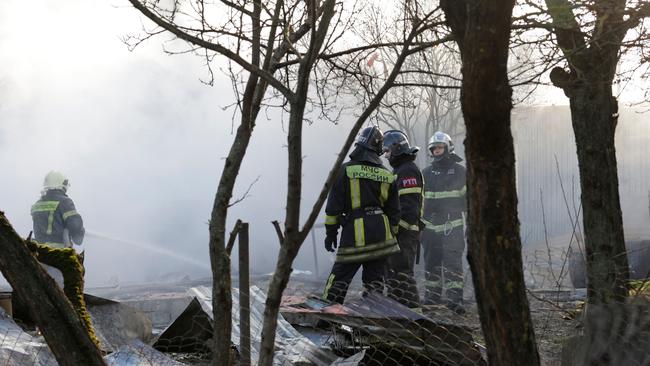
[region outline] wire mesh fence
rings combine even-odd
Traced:
[[[393,282],[392,286],[402,288],[400,295],[391,294],[389,286],[364,286],[363,276],[352,281],[342,304],[326,300],[327,278],[319,278],[306,271],[294,276],[284,294],[279,316],[273,365],[487,365],[485,344],[468,268],[453,276],[463,278],[462,299],[454,299],[442,272],[442,288],[438,298],[426,302],[428,279],[421,264],[415,272],[416,293],[407,293],[411,280]],[[529,304],[542,365],[571,365],[596,364],[605,359],[609,365],[650,365],[650,301],[650,283],[643,278],[630,281],[630,294],[625,304],[594,306],[585,306],[587,290],[573,287],[571,253],[567,246],[550,244],[526,248],[523,256]],[[89,309],[101,340],[106,363],[110,365],[212,365],[213,322],[211,288],[209,283],[202,285],[174,286],[175,297],[170,297],[168,290],[160,289],[156,308],[144,301],[111,302],[110,306],[99,300],[89,301]],[[259,357],[268,276],[253,276],[248,306],[240,302],[240,292],[233,288],[233,326],[231,347],[234,365],[248,364],[246,354],[250,353],[251,364],[256,364]],[[57,365],[56,360],[36,327],[4,313],[0,317],[0,365]],[[250,349],[241,348],[242,334],[241,307],[247,308],[250,319]],[[145,314],[149,319],[148,329],[142,319],[133,314]],[[413,296],[420,300],[420,305],[412,306]],[[118,307],[127,303],[133,310]]]

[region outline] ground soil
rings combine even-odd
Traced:
[[[550,292],[542,295],[532,293],[529,298],[531,313],[533,319],[538,349],[542,366],[561,366],[562,348],[565,341],[572,336],[579,334],[581,330],[580,323],[577,319],[581,301],[558,301],[558,297],[552,296]],[[482,334],[480,322],[475,303],[470,302],[466,304],[467,313],[461,316],[455,314],[442,306],[425,308],[425,313],[431,317],[443,321],[451,321],[456,324],[462,324],[470,329],[476,342],[481,345],[485,344]]]

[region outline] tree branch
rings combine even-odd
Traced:
[[[266,81],[270,85],[281,93],[285,97],[290,100],[294,99],[294,93],[270,73],[263,69],[244,60],[241,56],[225,47],[218,44],[203,40],[195,36],[186,33],[180,30],[173,24],[165,20],[153,12],[138,0],[129,0],[132,5],[144,15],[160,27],[170,32],[180,39],[200,47],[208,49],[218,53],[232,60],[246,70],[258,76]]]
[[[242,220],[238,219],[235,224],[229,236],[229,239],[226,248],[226,252],[228,256],[230,256],[232,252],[234,245],[236,239],[242,224]]]
[[[283,244],[285,239],[283,233],[283,231],[278,221],[276,220],[275,220],[271,222],[275,229],[280,245],[282,245]]]

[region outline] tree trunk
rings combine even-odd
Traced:
[[[210,240],[209,244],[212,267],[213,281],[213,299],[212,297],[214,325],[213,343],[214,347],[213,363],[217,365],[231,366],[231,362],[232,304],[231,262],[230,255],[226,251],[225,238],[227,213],[235,182],[248,147],[260,105],[267,87],[266,82],[260,82],[258,75],[250,72],[242,98],[241,122],[230,150],[223,169],[215,199],[210,224]],[[251,17],[251,22],[253,27],[251,64],[259,68],[261,57],[261,28],[260,24],[261,2],[254,2]],[[271,28],[271,40],[275,34],[276,24]],[[265,59],[270,62],[270,55]],[[269,63],[265,61],[265,66],[268,67]],[[276,8],[276,18],[279,9]]]
[[[618,188],[618,176],[614,140],[618,111],[617,102],[612,93],[612,82],[615,76],[621,45],[629,26],[624,23],[626,0],[595,1],[591,10],[595,18],[593,32],[584,32],[578,19],[573,13],[572,3],[567,0],[546,0],[547,8],[553,19],[555,37],[569,64],[569,71],[556,67],[549,74],[554,85],[562,89],[569,98],[579,166],[586,252],[589,304],[599,304],[625,301],[629,272],[624,240],[623,227]]]
[[[302,79],[303,83],[296,88],[298,97],[291,107],[290,124],[288,140],[289,146],[289,158],[287,204],[284,239],[279,253],[275,271],[270,283],[265,308],[259,366],[272,366],[278,313],[283,292],[287,285],[291,275],[293,262],[298,253],[301,246],[312,227],[325,201],[327,195],[337,175],[339,168],[351,146],[356,135],[365,121],[379,106],[380,102],[393,85],[407,56],[410,45],[417,33],[417,26],[412,30],[409,34],[391,72],[386,81],[356,121],[347,138],[338,156],[337,161],[329,173],[318,198],[301,230],[299,226],[302,176],[302,156],[301,139],[302,123],[309,79]],[[333,2],[328,2],[326,7],[330,10],[324,12],[321,26],[329,24],[333,9]]]
[[[105,365],[99,350],[89,335],[82,321],[56,283],[42,268],[28,249],[24,242],[14,230],[2,212],[0,213],[0,270],[12,287],[14,296],[27,307],[27,311],[41,331],[59,364],[64,366],[93,365]]]
[[[283,292],[287,286],[292,270],[292,264],[297,254],[300,247],[300,243],[290,243],[285,236],[285,240],[281,247],[275,271],[270,281],[264,312],[264,320],[262,332],[262,340],[260,354],[259,366],[269,366],[273,364],[274,349],[275,341],[275,334],[277,327],[277,320]]]
[[[586,32],[573,12],[571,3],[567,0],[546,0],[547,7],[555,25],[553,31],[559,47],[567,58],[569,71],[556,67],[549,74],[554,85],[562,89],[569,98],[579,166],[584,229],[588,288],[586,319],[586,355],[590,355],[591,359],[585,358],[583,364],[598,365],[611,365],[616,364],[608,352],[602,352],[602,346],[591,340],[603,338],[603,330],[610,333],[604,334],[608,339],[621,337],[611,334],[612,330],[594,325],[601,323],[596,312],[606,304],[623,304],[627,295],[629,272],[625,245],[618,187],[618,176],[615,149],[615,133],[618,115],[617,101],[612,94],[612,82],[615,76],[622,42],[630,26],[625,24],[625,10],[626,0],[595,1],[591,10],[595,18],[593,30]]]
[[[302,131],[304,114],[308,96],[311,74],[321,48],[328,33],[330,22],[334,14],[335,0],[325,0],[320,3],[319,1],[307,2],[310,30],[309,49],[300,62],[298,71],[294,97],[290,102],[289,126],[287,139],[288,143],[288,172],[284,240],[281,245],[275,272],[269,285],[262,327],[259,366],[271,366],[273,362],[274,349],[277,325],[277,319],[283,291],[286,287],[292,271],[292,264],[307,234],[300,231],[300,210],[302,186]],[[318,11],[321,6],[323,10],[317,27]]]
[[[232,326],[231,319],[232,308],[231,291],[230,258],[225,247],[226,219],[234,185],[249,143],[256,119],[263,101],[266,90],[270,84],[288,99],[294,101],[296,93],[292,92],[289,85],[273,77],[279,63],[287,53],[295,50],[294,45],[310,31],[320,11],[314,2],[307,2],[310,10],[310,20],[303,22],[295,29],[289,27],[276,48],[274,48],[278,32],[284,28],[281,15],[284,8],[284,0],[276,1],[270,25],[263,24],[268,33],[264,52],[261,43],[262,22],[260,17],[264,3],[257,1],[252,2],[252,12],[237,5],[231,6],[250,18],[251,34],[251,62],[247,63],[239,57],[239,45],[236,52],[222,46],[184,32],[172,19],[163,19],[141,2],[136,0],[130,0],[133,6],[159,26],[195,46],[207,49],[223,55],[241,66],[250,73],[241,103],[241,123],[237,130],[236,136],[224,165],[212,210],[209,230],[210,236],[209,245],[213,279],[214,348],[213,364],[231,366],[230,350]],[[330,11],[326,22],[321,21],[325,26],[324,32],[321,32],[317,41],[312,43],[318,51],[323,43],[330,20],[334,13],[334,0],[327,0]],[[310,52],[309,68],[313,66],[318,53]],[[239,30],[242,34],[247,32],[247,25]],[[305,92],[301,98],[307,99]],[[308,87],[307,79],[304,88]],[[153,3],[152,8],[158,7]],[[246,20],[241,24],[248,24]],[[263,63],[260,68],[263,54]]]
[[[629,277],[628,263],[624,241],[622,215],[619,196],[615,139],[617,104],[616,100],[611,94],[611,84],[587,84],[584,88],[573,89],[570,99],[571,114],[576,143],[579,166],[585,240],[588,286],[588,303],[593,304],[605,304],[615,302],[623,303],[627,294],[627,284]]]
[[[540,365],[524,282],[516,196],[514,147],[510,128],[511,98],[512,92],[507,75],[507,64],[513,0],[472,1],[446,0],[441,5],[461,51],[462,69],[461,103],[467,134],[465,144],[467,160],[469,209],[468,214],[468,258],[473,277],[479,314],[488,352],[489,363],[493,365]]]
[[[308,88],[309,71],[307,73],[297,87],[297,101],[291,104],[288,137],[288,147],[289,151],[286,217],[284,236],[274,274],[269,285],[264,314],[264,320],[261,337],[261,345],[259,366],[271,366],[273,361],[275,334],[277,327],[277,318],[283,292],[287,285],[292,271],[292,263],[297,255],[305,236],[301,235],[299,224],[302,184],[302,126]]]
[[[245,111],[251,111],[252,101],[245,99],[243,103],[243,109],[242,121],[238,129],[232,146],[225,163],[215,198],[209,227],[210,239],[209,244],[212,267],[213,285],[213,296],[212,300],[214,323],[214,332],[213,336],[214,342],[213,358],[218,365],[231,366],[230,352],[232,325],[231,270],[231,261],[225,247],[225,238],[227,213],[235,182],[238,174],[252,134],[253,123],[250,119],[251,114]]]
[[[623,305],[627,295],[629,270],[624,238],[621,207],[619,198],[617,165],[615,149],[615,133],[618,115],[617,101],[612,94],[612,86],[613,72],[606,72],[615,68],[617,58],[597,57],[592,53],[593,62],[583,69],[582,79],[574,78],[578,73],[568,73],[557,70],[552,75],[554,84],[561,86],[568,75],[571,82],[564,85],[565,94],[569,97],[579,165],[585,242],[588,295],[587,300],[589,305],[586,310],[585,364],[606,366],[616,364],[609,353],[602,350],[602,344],[593,341],[605,337],[612,337],[610,328],[599,326],[602,322],[600,311],[614,304]],[[614,338],[621,338],[620,334]]]

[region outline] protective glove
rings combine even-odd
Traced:
[[[327,236],[326,237],[324,243],[325,245],[325,249],[329,252],[333,252],[336,250],[337,246],[337,236],[329,235]]]

